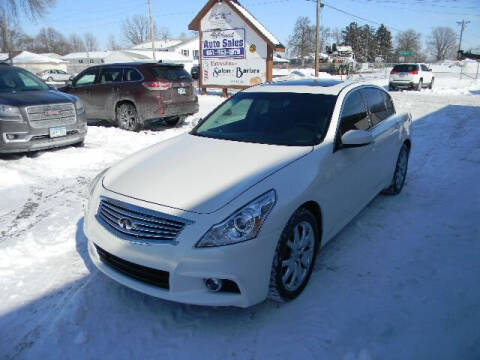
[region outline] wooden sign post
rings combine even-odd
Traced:
[[[205,94],[207,88],[221,88],[226,97],[229,89],[242,89],[262,83],[273,81],[273,55],[275,51],[280,52],[286,51],[284,46],[250,13],[237,0],[210,0],[189,25],[189,29],[199,31],[200,51],[200,69],[199,84]]]

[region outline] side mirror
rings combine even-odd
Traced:
[[[342,136],[341,141],[344,148],[348,148],[365,146],[371,144],[374,140],[370,132],[362,130],[349,130]]]
[[[66,86],[69,87],[73,87],[73,83],[72,79],[71,79],[67,81]]]

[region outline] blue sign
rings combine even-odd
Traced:
[[[245,59],[245,29],[238,28],[236,29],[224,29],[205,31],[202,32],[202,56],[206,59],[226,59],[228,58]]]

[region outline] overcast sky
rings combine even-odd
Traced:
[[[387,25],[394,35],[400,30],[412,28],[424,35],[424,42],[432,28],[438,26],[450,26],[458,32],[460,27],[455,23],[463,19],[471,21],[464,34],[464,48],[480,48],[480,0],[324,0],[325,6],[322,13],[322,25],[333,28],[342,28],[354,20],[361,25],[368,23],[373,26],[378,26],[365,20],[369,20]],[[74,33],[82,34],[88,31],[95,33],[103,49],[109,34],[115,35],[118,42],[122,42],[121,21],[127,17],[137,14],[148,14],[148,0],[57,0],[57,5],[49,11],[47,16],[33,23],[30,19],[21,18],[21,25],[24,31],[30,35],[35,35],[41,27],[50,26],[67,35]],[[308,16],[315,22],[315,0],[239,0],[248,9],[272,32],[286,44],[291,33],[296,19],[300,16]],[[152,0],[156,25],[169,28],[174,37],[183,32],[188,32],[188,24],[208,0]],[[332,6],[365,19],[361,20],[332,8]]]

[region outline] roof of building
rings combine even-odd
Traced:
[[[193,60],[187,57],[182,55],[175,52],[161,51],[155,51],[155,57],[157,61],[160,60],[170,62],[192,62]],[[128,54],[132,54],[136,55],[140,57],[141,56],[146,59],[153,60],[152,50],[146,50],[133,49],[129,50],[125,50],[121,52]]]
[[[248,24],[262,37],[273,47],[275,51],[284,51],[285,47],[281,43],[271,32],[267,30],[265,26],[259,21],[244,7],[236,0],[223,0],[223,3],[228,4],[232,9],[236,13]],[[201,20],[207,13],[219,0],[209,0],[208,2],[201,10],[192,21],[189,25],[188,29],[193,30],[200,31],[200,26]]]
[[[22,52],[13,58],[13,63],[30,64],[51,63],[55,64],[59,64],[64,63],[64,61],[60,59],[53,58],[48,56],[36,54],[28,51],[22,51]]]
[[[90,58],[91,59],[99,59],[107,57],[111,52],[109,51],[94,51],[90,52],[78,52],[70,53],[62,57],[63,60],[80,59]]]
[[[161,50],[173,49],[179,47],[192,41],[198,41],[198,37],[193,37],[195,38],[181,39],[173,39],[157,40],[154,42],[155,48],[156,50],[163,49]],[[152,41],[148,41],[134,46],[133,45],[132,49],[139,50],[145,50],[152,49]]]
[[[272,83],[268,83],[252,87],[244,91],[247,92],[275,92],[306,93],[330,95],[338,95],[342,90],[351,85],[355,84],[355,82],[349,81],[343,81],[332,79],[321,79],[309,78],[311,79],[292,80],[280,81]]]

